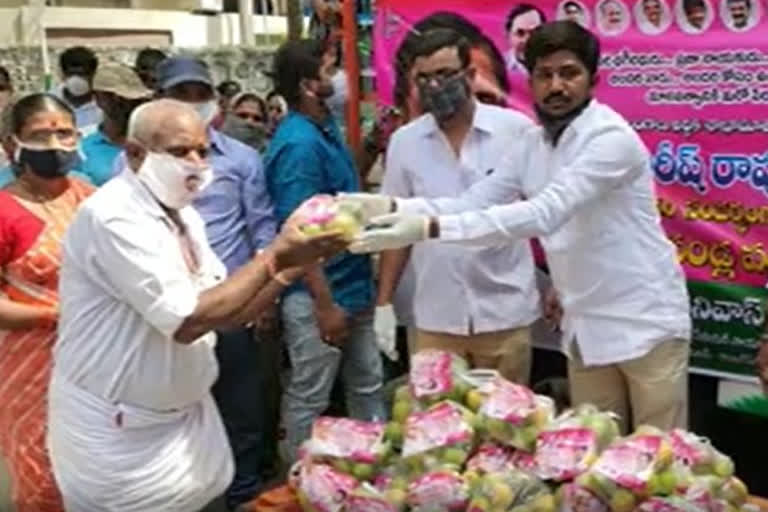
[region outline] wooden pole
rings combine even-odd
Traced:
[[[348,84],[348,96],[346,108],[346,118],[347,124],[346,129],[348,145],[355,152],[359,151],[361,144],[360,107],[360,66],[357,48],[357,25],[356,0],[342,0],[342,26],[343,64],[346,72]]]

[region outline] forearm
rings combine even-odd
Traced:
[[[316,306],[320,308],[331,306],[334,302],[331,290],[324,273],[322,265],[315,265],[307,271],[304,281],[313,299]]]
[[[247,303],[236,313],[230,318],[224,328],[227,329],[237,328],[254,322],[260,315],[277,302],[285,289],[286,284],[275,279],[269,282]]]
[[[492,207],[487,209],[437,217],[437,236],[441,241],[480,246],[514,242],[523,239],[546,235],[550,232],[546,224],[532,207],[528,201],[525,201],[506,205]]]
[[[410,248],[394,250],[381,252],[379,266],[379,275],[378,288],[377,305],[385,305],[391,303],[393,297],[403,271],[410,257]]]
[[[0,299],[0,329],[7,330],[23,330],[54,325],[57,317],[57,313],[55,309],[49,307],[37,306],[23,304],[6,299]]]
[[[266,258],[258,257],[247,264],[222,283],[201,293],[198,298],[198,304],[193,313],[186,318],[175,334],[174,339],[181,343],[190,343],[211,330],[235,326],[235,320],[239,312],[244,309],[244,304],[249,304],[259,292],[271,279],[271,273],[266,262]]]

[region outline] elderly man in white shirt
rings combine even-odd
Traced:
[[[414,319],[417,330],[414,351],[432,348],[450,351],[467,359],[474,367],[495,369],[511,380],[523,383],[528,381],[531,353],[530,326],[539,316],[540,306],[530,245],[524,240],[511,243],[502,240],[498,245],[478,248],[434,243],[418,244],[410,252],[415,274]],[[469,67],[469,43],[453,30],[439,29],[425,33],[413,50],[413,71],[423,106],[428,113],[399,129],[390,140],[382,191],[396,197],[434,197],[457,196],[500,166],[500,157],[511,141],[533,125],[529,119],[515,111],[478,103],[470,92],[474,70]],[[385,253],[381,259],[376,321],[377,335],[394,340],[395,324],[391,302],[400,275],[409,257],[408,248]]]
[[[286,285],[301,273],[299,266],[333,254],[345,246],[338,235],[304,238],[290,221],[270,247],[226,280],[226,269],[208,245],[202,219],[188,204],[211,179],[206,130],[198,115],[188,105],[163,99],[138,108],[132,116],[126,148],[127,168],[84,203],[65,237],[60,281],[61,309],[49,403],[49,447],[54,473],[68,511],[197,512],[226,489],[233,475],[232,453],[209,388],[217,377],[214,329],[236,328],[252,321],[280,295]]]
[[[351,248],[362,252],[393,249],[431,238],[466,245],[487,245],[539,236],[546,253],[555,289],[559,292],[564,312],[562,326],[573,402],[591,402],[620,414],[627,425],[651,424],[663,428],[684,427],[687,421],[687,375],[691,327],[685,279],[676,257],[675,247],[664,235],[657,210],[648,151],[626,120],[610,108],[591,99],[599,60],[598,38],[572,21],[558,21],[543,26],[532,34],[526,47],[525,60],[531,72],[531,86],[542,127],[531,128],[511,149],[504,167],[457,199],[396,199],[372,195],[352,195],[348,200],[365,208],[373,223],[383,227],[366,231]],[[380,216],[393,209],[398,213]],[[528,199],[514,202],[520,195]]]

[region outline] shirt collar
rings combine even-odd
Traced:
[[[209,126],[207,131],[210,144],[213,151],[219,154],[224,154],[224,137],[226,136],[214,128]]]
[[[473,115],[472,124],[471,128],[488,134],[492,134],[496,128],[493,117],[493,107],[484,104],[474,99],[475,103],[475,111]],[[428,113],[423,115],[422,122],[422,135],[429,136],[436,134],[440,129],[433,115]]]
[[[572,131],[576,134],[581,133],[590,128],[591,124],[590,120],[596,111],[600,108],[600,104],[593,98],[583,110],[580,115],[575,118],[568,126],[563,134],[564,135],[568,132]]]

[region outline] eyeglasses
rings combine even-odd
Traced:
[[[418,73],[415,78],[416,83],[421,86],[427,85],[433,82],[433,81],[439,83],[455,78],[462,74],[465,70],[461,69],[452,69],[443,69],[430,73]]]

